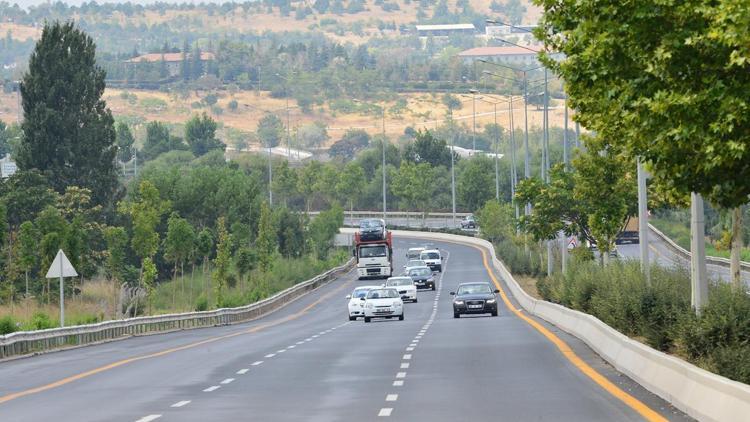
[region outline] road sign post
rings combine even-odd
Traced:
[[[64,307],[64,277],[76,277],[78,274],[62,250],[60,248],[46,275],[46,278],[59,278],[60,310],[60,327],[64,327],[65,320]]]

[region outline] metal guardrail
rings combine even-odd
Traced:
[[[683,258],[689,261],[691,258],[691,252],[690,252],[679,245],[666,235],[651,224],[649,224],[649,229],[659,237],[663,241],[664,241],[671,250]],[[706,260],[708,264],[729,268],[730,266],[730,260],[725,258],[710,256],[706,256]],[[742,261],[740,263],[741,271],[746,271],[750,272],[750,262]]]
[[[256,319],[280,308],[296,299],[336,278],[350,269],[355,259],[350,259],[346,264],[332,269],[311,279],[291,287],[259,302],[235,308],[225,308],[209,311],[193,312],[142,317],[108,321],[99,323],[34,331],[23,331],[0,336],[0,359],[31,354],[58,349],[110,341],[126,337],[179,330],[235,324]]]

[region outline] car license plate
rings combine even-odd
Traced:
[[[478,309],[482,308],[482,305],[469,305],[469,308],[474,309]]]

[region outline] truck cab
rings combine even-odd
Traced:
[[[370,278],[387,278],[392,276],[393,272],[392,261],[393,263],[392,250],[392,237],[389,231],[383,239],[375,240],[363,240],[359,233],[355,233],[355,242],[354,255],[357,261],[357,272],[359,279]]]

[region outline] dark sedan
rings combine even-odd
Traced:
[[[406,275],[412,278],[417,289],[430,289],[434,291],[436,290],[435,281],[433,273],[431,269],[425,265],[421,267],[414,267],[410,268]]]
[[[496,294],[500,291],[492,288],[489,283],[483,282],[475,282],[473,283],[463,283],[459,285],[456,292],[450,292],[450,294],[455,296],[453,303],[454,318],[460,318],[460,314],[484,314],[488,313],[494,316],[498,316],[498,307]]]

